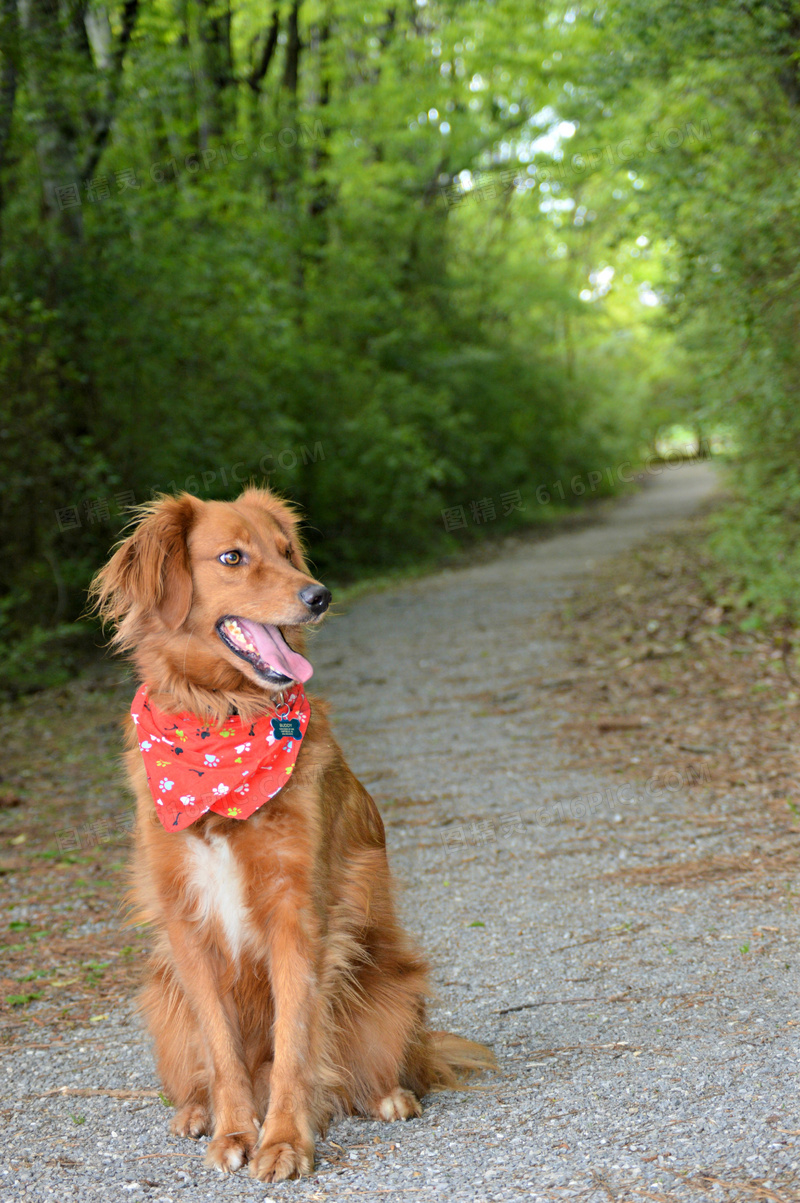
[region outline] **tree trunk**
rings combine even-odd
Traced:
[[[199,0],[199,17],[198,28],[200,43],[201,105],[200,146],[203,150],[207,149],[211,140],[219,140],[229,131],[235,115],[231,85],[233,81],[233,68],[231,38],[231,25],[232,19],[229,0]]]
[[[125,0],[122,16],[122,28],[111,57],[105,99],[101,110],[94,114],[90,141],[84,160],[81,173],[81,180],[89,180],[94,173],[110,136],[122,82],[124,59],[134,31],[139,9],[139,0]]]
[[[27,79],[36,113],[36,153],[43,191],[45,209],[51,228],[57,230],[70,243],[80,242],[83,236],[80,182],[77,161],[77,133],[72,116],[63,99],[64,91],[63,68],[61,49],[62,31],[59,19],[58,0],[27,0],[23,13],[29,48],[26,65]]]
[[[2,251],[2,222],[4,203],[3,177],[14,112],[19,68],[19,27],[16,0],[0,0],[0,256]]]
[[[269,69],[277,48],[280,28],[278,7],[274,7],[272,14],[270,24],[263,38],[263,44],[257,61],[253,64],[252,69],[247,78],[248,85],[257,96],[260,91],[263,81]]]
[[[282,83],[283,87],[296,99],[299,79],[299,62],[301,50],[301,43],[299,33],[299,11],[301,0],[294,0],[289,16],[286,54],[284,72]]]
[[[312,46],[317,52],[318,75],[316,104],[323,115],[331,99],[331,79],[330,64],[328,60],[331,32],[332,6],[328,4],[322,26],[312,35]],[[327,140],[330,135],[329,125],[324,126],[324,140],[319,144],[315,144],[310,156],[311,172],[314,180],[311,200],[309,204],[309,212],[312,217],[317,217],[327,209],[333,198],[327,181],[323,173],[328,157]],[[317,233],[318,240],[322,236],[318,228]]]

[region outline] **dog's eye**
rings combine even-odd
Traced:
[[[233,566],[242,562],[243,558],[242,553],[237,550],[230,550],[221,554],[218,558],[221,563],[228,566]]]
[[[287,560],[291,562],[293,557],[293,548],[289,547],[285,550],[284,555]]]

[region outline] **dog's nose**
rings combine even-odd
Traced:
[[[299,592],[299,597],[308,608],[316,615],[320,615],[326,611],[331,602],[332,596],[329,590],[323,586],[318,584],[313,584],[306,587]]]

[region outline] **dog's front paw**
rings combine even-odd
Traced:
[[[422,1115],[422,1108],[418,1098],[410,1091],[397,1086],[391,1093],[380,1100],[375,1107],[373,1113],[375,1117],[386,1122],[398,1120],[405,1120]]]
[[[173,1135],[179,1136],[197,1138],[208,1133],[210,1125],[210,1115],[207,1107],[202,1104],[187,1104],[179,1109],[170,1123],[170,1129]]]
[[[213,1138],[209,1144],[204,1160],[205,1165],[225,1173],[236,1171],[245,1163],[254,1148],[256,1136],[255,1131],[221,1135]]]
[[[250,1162],[250,1175],[264,1182],[276,1182],[312,1174],[314,1167],[314,1147],[312,1142],[307,1144],[299,1140],[292,1143],[281,1142],[265,1145],[255,1151]]]

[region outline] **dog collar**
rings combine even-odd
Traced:
[[[138,743],[159,820],[167,831],[182,831],[209,810],[228,818],[245,820],[280,791],[291,776],[310,717],[310,706],[301,685],[294,685],[274,711],[248,724],[235,714],[216,729],[187,711],[176,715],[161,712],[149,698],[147,687],[142,685],[135,695],[130,711],[137,731]]]

